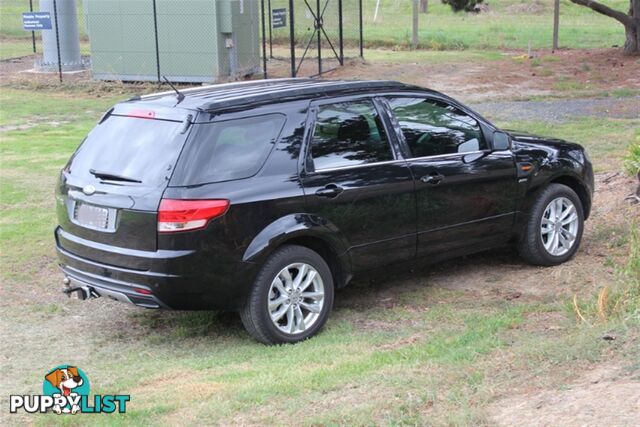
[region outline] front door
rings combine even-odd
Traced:
[[[516,169],[511,151],[491,151],[477,120],[457,107],[439,99],[397,96],[387,99],[396,124],[400,129],[409,151],[408,162],[415,177],[418,218],[418,255],[438,259],[458,250],[469,252],[504,243],[510,238],[515,214],[517,187]]]
[[[413,177],[406,161],[398,158],[391,146],[387,129],[373,99],[361,99],[319,104],[311,108],[314,116],[305,162],[305,171],[301,174],[308,210],[318,215],[339,231],[347,242],[355,272],[415,258],[416,245],[416,215]]]

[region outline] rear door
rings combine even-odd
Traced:
[[[174,112],[170,120],[159,111],[121,108],[108,115],[91,131],[61,173],[56,195],[59,224],[58,238],[60,246],[72,252],[85,240],[96,243],[123,248],[154,251],[157,245],[157,209],[185,141],[188,128],[187,114],[176,119]]]
[[[304,169],[301,175],[308,210],[329,221],[348,242],[354,270],[364,270],[414,258],[416,245],[416,215],[413,177],[405,161],[398,157],[392,146],[388,130],[373,98],[352,98],[319,103],[312,106],[312,121],[307,146]]]
[[[434,259],[459,249],[471,251],[505,242],[510,238],[515,212],[517,190],[516,169],[512,153],[508,151],[492,151],[478,120],[460,108],[444,100],[429,97],[399,95],[386,98],[393,115],[392,119],[406,145],[408,162],[416,181],[418,225],[418,255],[429,255]]]

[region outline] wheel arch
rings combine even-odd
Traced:
[[[591,209],[591,197],[585,185],[577,178],[573,176],[569,175],[561,175],[554,178],[547,183],[547,185],[555,183],[564,185],[572,189],[578,196],[581,202],[583,208],[584,220],[588,219]]]
[[[346,240],[333,224],[314,215],[304,214],[294,214],[282,218],[272,223],[260,232],[252,241],[247,248],[243,256],[243,261],[253,262],[259,264],[263,264],[273,252],[284,245],[297,245],[306,247],[318,253],[328,264],[333,276],[335,287],[340,288],[346,286],[352,277],[351,261],[347,250],[349,246]]]
[[[567,174],[563,174],[561,175],[557,175],[545,181],[539,185],[533,187],[528,190],[525,195],[523,201],[522,211],[528,212],[538,193],[546,188],[550,185],[555,183],[564,185],[572,189],[576,193],[582,204],[584,219],[588,219],[591,209],[591,204],[592,202],[590,194],[587,188],[578,177]]]

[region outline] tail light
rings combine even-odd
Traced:
[[[194,230],[205,228],[211,219],[221,216],[227,211],[229,204],[229,200],[187,200],[163,199],[160,204],[158,215],[158,232],[167,233]]]

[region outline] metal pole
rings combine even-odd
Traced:
[[[338,0],[339,26],[339,43],[340,61],[340,65],[343,66],[344,64],[344,51],[343,28],[343,4],[342,0]]]
[[[269,26],[269,55],[272,60],[273,58],[273,48],[272,27],[272,13],[271,0],[268,0]]]
[[[316,18],[316,26],[317,36],[318,58],[318,74],[322,74],[322,68],[321,45],[321,39],[322,17],[320,16],[321,10],[320,0],[317,0],[316,5],[317,9],[316,12],[317,13]]]
[[[263,75],[264,79],[267,79],[267,61],[266,42],[266,38],[265,15],[265,0],[261,0],[262,23],[262,37],[263,59]]]
[[[359,0],[359,39],[360,57],[363,57],[363,8],[363,4],[362,0]]]
[[[412,35],[412,48],[417,50],[418,44],[418,37],[419,15],[419,0],[413,0],[413,12]]]
[[[55,29],[57,49],[57,53],[59,78],[61,84],[63,80],[62,75],[62,67],[60,47],[59,34],[58,21],[57,8],[57,4],[56,0],[53,0],[54,13]]]
[[[155,41],[156,64],[157,78],[158,83],[161,83],[160,58],[159,55],[158,25],[157,20],[157,9],[156,0],[152,0],[153,8],[154,31]]]
[[[35,31],[32,31],[32,39],[33,53],[36,53],[36,44],[35,35]],[[29,0],[30,10],[30,12],[33,12],[33,0]]]
[[[294,25],[295,21],[294,14],[294,0],[289,0],[290,18],[290,44],[291,66],[291,76],[296,78],[296,68],[295,47],[295,32]]]
[[[559,26],[560,1],[561,0],[554,0],[554,17],[553,26],[554,24],[553,31],[553,39],[552,52],[555,52],[558,48]]]

